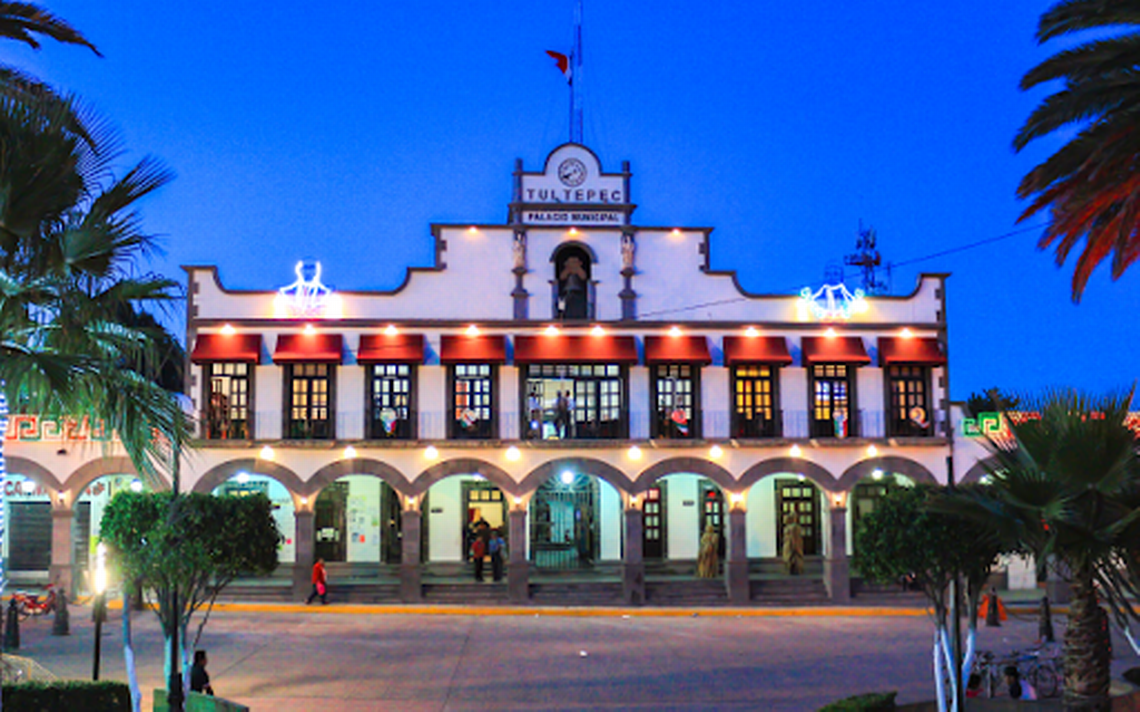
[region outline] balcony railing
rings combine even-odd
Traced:
[[[877,410],[859,409],[844,434],[837,432],[833,422],[817,423],[810,417],[811,413],[803,408],[775,411],[774,418],[740,422],[731,410],[706,410],[701,413],[701,430],[695,436],[672,438],[661,434],[655,440],[682,443],[696,439],[715,440],[730,438],[745,440],[831,438],[939,438],[945,436],[945,414],[939,413],[924,427],[912,422],[893,419],[893,413]],[[199,422],[199,437],[210,441],[284,440],[337,440],[410,441],[411,422],[403,422],[392,436],[369,435],[369,424],[363,411],[338,413],[324,425],[332,429],[330,438],[326,430],[282,432],[286,424],[280,411],[259,411],[255,414],[256,432],[250,433],[246,421],[230,422],[228,431],[219,430],[204,420]],[[458,438],[448,436],[454,414],[450,411],[418,411],[412,415],[416,419],[415,440],[453,440],[458,443],[482,440],[510,440],[525,439],[537,442],[587,442],[593,440],[642,440],[650,437],[650,421],[657,413],[646,410],[632,410],[626,414],[628,424],[625,432],[615,434],[573,430],[571,435],[552,439],[527,438],[521,429],[522,421],[517,411],[496,414],[496,428],[487,422],[480,438]]]

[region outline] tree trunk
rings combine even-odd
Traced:
[[[123,631],[124,659],[132,703],[132,712],[141,712],[141,693],[138,684],[132,641],[131,620],[131,596],[129,587],[124,584],[123,603],[123,615],[122,619]]]
[[[1110,667],[1111,657],[1107,614],[1099,605],[1093,581],[1092,570],[1088,566],[1073,570],[1072,575],[1069,619],[1064,638],[1064,709],[1073,712],[1099,712],[1109,710]]]

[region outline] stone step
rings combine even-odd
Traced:
[[[530,585],[530,598],[532,603],[543,605],[578,606],[619,605],[623,602],[622,595],[622,587],[620,583],[538,583]]]
[[[651,605],[681,605],[704,606],[726,605],[728,601],[727,591],[723,579],[704,579],[653,581],[646,581],[646,602]]]
[[[333,586],[330,593],[338,601],[354,603],[400,603],[400,584],[346,584]]]
[[[507,583],[479,583],[473,582],[469,584],[439,583],[426,583],[422,585],[423,599],[425,603],[457,604],[472,604],[508,603]]]
[[[826,602],[829,598],[824,582],[817,578],[805,578],[790,579],[754,580],[750,582],[750,598],[755,602],[767,604],[794,604]]]

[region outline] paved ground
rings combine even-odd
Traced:
[[[218,694],[251,706],[255,712],[349,711],[624,709],[669,710],[811,710],[852,693],[896,689],[902,702],[930,699],[932,627],[928,618],[919,611],[895,611],[890,615],[808,609],[801,616],[792,611],[718,611],[688,612],[639,610],[628,616],[609,610],[592,616],[578,609],[565,616],[547,609],[504,616],[501,611],[459,615],[373,613],[381,608],[331,606],[318,608],[286,607],[282,610],[224,610],[213,614],[200,645],[210,652],[210,669]],[[87,609],[73,609],[71,637],[50,637],[50,620],[34,620],[22,625],[22,651],[63,677],[85,678],[91,675],[93,633]],[[161,642],[155,616],[147,611],[135,623],[135,640],[143,689],[148,692],[161,685]],[[1003,651],[1033,642],[1037,622],[1028,618],[981,631],[981,647]],[[125,680],[119,611],[112,611],[103,639],[103,678]],[[1125,645],[1117,644],[1116,672],[1140,663]]]

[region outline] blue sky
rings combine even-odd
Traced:
[[[324,262],[326,281],[344,289],[393,288],[409,266],[431,264],[431,222],[482,223],[504,222],[516,156],[533,170],[567,136],[566,85],[544,50],[569,50],[573,0],[310,3],[155,3],[61,0],[44,5],[82,29],[106,56],[49,43],[40,53],[14,45],[0,47],[0,57],[86,98],[121,129],[129,151],[121,166],[151,152],[175,169],[179,179],[143,204],[147,230],[162,234],[166,253],[153,267],[181,279],[180,264],[218,264],[226,286],[269,289],[289,282],[293,261],[308,254]],[[610,171],[631,160],[637,224],[712,226],[714,268],[738,270],[745,289],[786,294],[821,279],[826,265],[853,250],[859,220],[876,228],[885,260],[905,262],[1010,232],[1022,207],[1013,194],[1021,175],[1061,144],[1051,138],[1017,156],[1009,146],[1016,129],[1045,91],[1019,92],[1019,76],[1054,49],[1037,47],[1032,32],[1047,2],[974,0],[945,3],[879,1],[801,5],[769,2],[585,2],[585,140]],[[951,393],[958,399],[993,384],[1019,391],[1063,384],[1098,390],[1129,385],[1139,377],[1140,267],[1113,284],[1103,268],[1093,278],[1080,306],[1069,301],[1070,265],[1057,270],[1051,254],[1036,251],[1036,230],[981,247],[900,267],[893,272],[893,293],[910,292],[920,271],[950,272]]]

